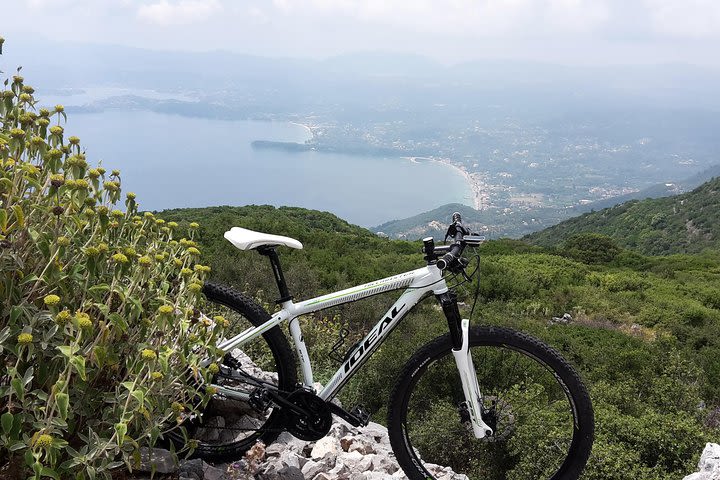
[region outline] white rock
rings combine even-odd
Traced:
[[[707,472],[720,473],[720,444],[708,443],[705,448],[701,456],[698,467],[701,472]]]
[[[311,479],[321,472],[327,468],[323,463],[314,461],[315,460],[309,460],[302,468],[301,470],[304,476]]]
[[[685,477],[683,480],[720,480],[720,445],[713,443],[708,443],[705,448],[698,463],[698,469],[700,471]]]
[[[311,452],[311,458],[315,460],[316,459],[324,458],[328,454],[337,455],[342,451],[339,440],[335,437],[331,436],[327,436],[317,441]]]

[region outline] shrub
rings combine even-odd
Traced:
[[[615,259],[621,253],[622,249],[616,244],[614,240],[605,235],[594,233],[583,233],[574,235],[567,239],[564,245],[564,253],[569,257],[587,264],[608,263]]]
[[[77,137],[66,135],[62,122],[67,120],[62,106],[38,110],[33,90],[17,72],[0,98],[0,359],[7,369],[0,376],[0,464],[23,465],[36,477],[79,478],[111,477],[109,471],[124,464],[131,466],[140,446],[151,444],[162,434],[161,427],[191,411],[190,399],[197,399],[196,380],[209,374],[198,365],[213,349],[221,327],[197,317],[192,307],[208,269],[200,264],[192,228],[187,239],[179,239],[179,225],[165,222],[148,212],[139,216],[135,195],[128,192],[121,210],[121,173],[90,166]]]

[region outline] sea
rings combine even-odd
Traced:
[[[78,136],[91,164],[101,163],[107,170],[120,169],[123,191],[134,191],[143,210],[157,210],[184,207],[261,204],[297,206],[331,212],[352,223],[366,227],[374,226],[390,220],[406,218],[450,202],[469,203],[471,194],[465,179],[454,169],[436,162],[414,162],[407,158],[304,151],[291,153],[278,150],[252,149],[251,142],[258,140],[304,143],[312,135],[305,126],[288,122],[245,120],[223,120],[187,117],[144,110],[110,109],[93,113],[69,112],[65,134]],[[102,88],[61,95],[53,95],[42,105],[83,105],[100,98],[121,94],[146,95],[150,98],[163,98],[161,93]]]

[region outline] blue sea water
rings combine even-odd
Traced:
[[[299,206],[331,212],[351,222],[364,226],[373,226],[389,220],[408,217],[450,202],[468,203],[470,191],[462,176],[451,168],[432,162],[414,163],[406,159],[309,151],[294,153],[272,150],[257,150],[250,147],[253,140],[304,142],[310,134],[303,126],[284,122],[234,121],[193,118],[143,111],[108,110],[100,113],[71,113],[68,118],[66,133],[80,137],[91,164],[101,161],[106,169],[121,169],[123,191],[135,191],[142,209],[153,210],[180,207],[262,204]]]

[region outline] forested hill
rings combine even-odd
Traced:
[[[525,240],[539,246],[549,246],[561,244],[571,236],[581,233],[598,233],[610,236],[620,245],[650,255],[657,255],[677,253],[696,253],[708,248],[716,249],[720,248],[720,177],[716,177],[692,191],[684,194],[670,197],[627,202],[617,206],[586,214],[567,220],[547,229],[526,236]]]

